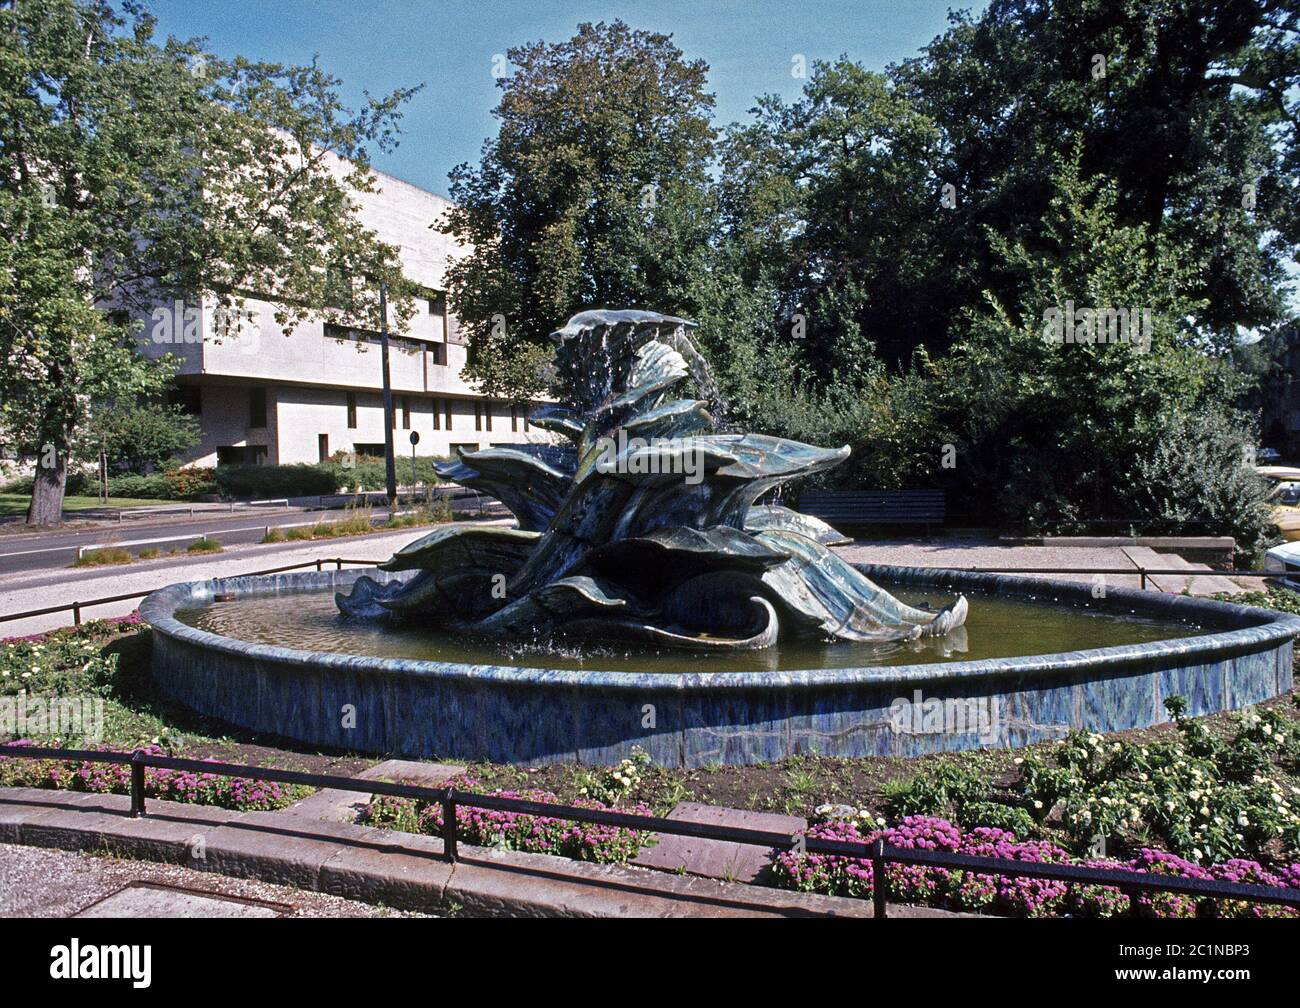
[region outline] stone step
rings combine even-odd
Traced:
[[[365,792],[336,789],[323,789],[284,809],[286,814],[301,816],[315,820],[354,823],[358,815],[370,798]],[[465,772],[464,766],[395,759],[389,759],[355,775],[358,780],[381,780],[427,787],[439,787],[448,779]]]
[[[1147,581],[1161,591],[1171,593],[1181,593],[1185,588],[1195,595],[1207,595],[1222,592],[1237,594],[1247,590],[1225,577],[1215,573],[1207,565],[1190,562],[1175,553],[1159,553],[1150,547],[1138,546],[1126,546],[1121,549],[1136,566],[1151,569],[1174,569],[1192,572],[1211,572],[1203,576],[1149,575]]]
[[[631,863],[640,866],[722,880],[744,882],[764,881],[770,870],[773,853],[772,848],[723,841],[674,835],[654,834],[655,844],[644,849]],[[807,821],[800,817],[713,806],[692,802],[679,802],[666,818],[691,822],[773,832],[791,836],[806,829]]]

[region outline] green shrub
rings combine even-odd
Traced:
[[[1297,792],[1286,776],[1300,758],[1300,738],[1294,725],[1277,709],[1249,709],[1232,717],[1232,731],[1221,736],[1185,716],[1186,702],[1176,695],[1165,702],[1178,730],[1174,738],[1134,742],[1077,730],[1053,746],[1018,755],[1019,779],[1000,787],[987,772],[941,759],[910,779],[888,783],[883,792],[892,814],[941,816],[968,828],[984,826],[1008,829],[1020,837],[1044,836],[1084,855],[1100,836],[1119,848],[1133,852],[1155,846],[1202,864],[1237,857],[1293,857],[1300,852],[1300,814],[1296,812]]]
[[[1128,488],[1134,511],[1157,529],[1165,522],[1172,534],[1192,529],[1235,537],[1239,559],[1251,564],[1267,542],[1270,526],[1269,487],[1246,461],[1247,450],[1255,441],[1250,431],[1222,413],[1172,417],[1148,452],[1138,459]]]
[[[187,467],[167,470],[162,474],[169,486],[171,499],[191,499],[200,495],[214,493],[217,488],[214,469],[209,467]]]
[[[74,469],[68,473],[65,493],[69,496],[89,496],[98,494],[98,483],[94,473],[86,470]],[[27,495],[32,494],[34,479],[31,475],[16,478],[0,486],[0,493]]]
[[[329,495],[335,493],[341,484],[335,468],[328,464],[311,465],[305,464],[286,465],[254,465],[220,466],[215,470],[214,480],[221,493],[228,497],[238,499],[263,499],[285,497]]]
[[[329,461],[320,464],[322,468],[328,468],[336,474],[337,486],[345,490],[352,489],[367,491],[383,490],[386,486],[385,464],[383,459],[365,456],[351,456],[342,452],[334,454]],[[414,475],[417,483],[428,486],[442,482],[433,468],[435,462],[446,462],[444,457],[420,456],[415,459]],[[412,477],[412,468],[410,456],[403,458],[399,452],[396,462],[396,476],[399,484],[409,485]]]
[[[108,494],[113,497],[166,500],[174,499],[172,486],[163,474],[153,474],[144,476],[128,474],[110,477],[108,481]]]
[[[189,544],[186,548],[187,553],[215,553],[223,551],[223,546],[218,540],[205,536]]]

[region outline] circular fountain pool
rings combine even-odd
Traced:
[[[979,600],[961,633],[917,643],[807,644],[713,655],[607,647],[541,649],[349,623],[338,618],[332,595],[366,573],[382,582],[390,576],[374,570],[282,575],[174,585],[147,598],[140,611],[155,630],[153,672],[163,689],[192,708],[236,725],[317,745],[410,756],[535,763],[567,760],[611,764],[639,745],[663,766],[761,762],[804,752],[843,756],[909,755],[990,745],[1013,746],[1062,736],[1073,727],[1107,732],[1165,721],[1164,699],[1182,694],[1193,715],[1240,707],[1286,691],[1291,685],[1291,639],[1300,629],[1297,617],[1189,597],[1115,589],[1096,600],[1091,585],[930,569],[860,566],[861,571],[918,605],[933,592],[966,591]]]

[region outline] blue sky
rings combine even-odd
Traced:
[[[148,0],[163,35],[206,36],[215,52],[286,63],[306,63],[319,54],[322,66],[344,81],[344,95],[351,101],[423,81],[427,87],[407,105],[398,150],[375,156],[375,167],[434,192],[447,194],[447,172],[460,161],[477,161],[483,140],[496,132],[491,112],[500,94],[492,74],[494,56],[517,44],[536,40],[559,41],[570,37],[579,22],[622,19],[635,28],[669,32],[688,58],[703,58],[710,66],[710,89],[717,97],[715,120],[720,125],[744,119],[756,96],[767,92],[796,97],[802,82],[791,76],[792,56],[802,54],[809,63],[845,54],[876,70],[911,56],[945,29],[947,8],[982,10],[982,0],[859,0],[855,2],[728,2],[724,0],[555,2],[372,0]]]

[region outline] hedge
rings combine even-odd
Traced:
[[[288,465],[234,465],[217,467],[214,480],[223,496],[238,499],[262,499],[284,497],[313,496],[333,494],[341,484],[335,471],[329,465],[292,464]]]

